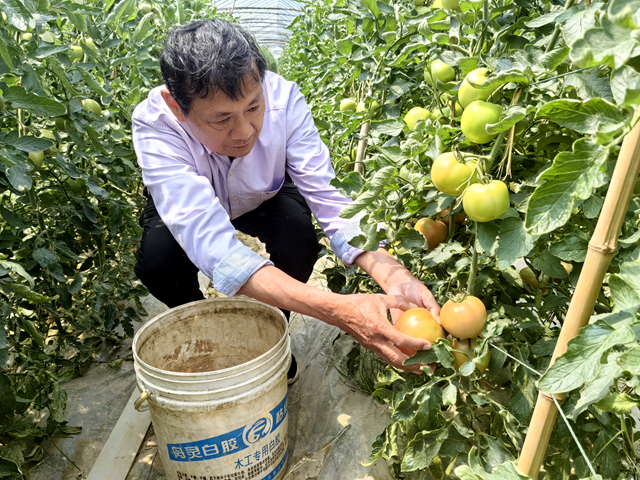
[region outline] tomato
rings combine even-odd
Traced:
[[[460,4],[459,0],[441,0],[443,8],[450,11],[454,10],[456,11],[460,11]]]
[[[445,330],[454,336],[461,339],[472,338],[478,336],[483,330],[487,320],[487,314],[486,309],[481,300],[474,296],[468,296],[458,304],[452,300],[447,301],[442,307],[440,315],[440,320]]]
[[[340,101],[340,105],[339,107],[340,111],[344,112],[347,111],[351,112],[355,112],[357,107],[356,104],[355,100],[349,98],[345,98]]]
[[[438,9],[444,8],[443,7],[442,0],[435,0],[431,6],[431,8]]]
[[[448,232],[447,226],[441,221],[435,221],[430,218],[422,218],[415,225],[414,229],[420,232],[424,236],[427,241],[428,246],[428,250],[433,250],[446,239]]]
[[[79,194],[83,193],[85,181],[81,178],[77,178],[79,179],[68,179],[65,183],[65,187],[71,192],[75,194]]]
[[[437,59],[432,62],[431,67],[431,74],[432,78],[439,80],[442,82],[449,82],[455,78],[455,72],[452,66],[445,63],[438,59]]]
[[[430,85],[432,84],[432,80],[431,75],[429,71],[429,68],[425,67],[424,70],[424,80]]]
[[[535,274],[531,268],[526,267],[519,271],[520,276],[524,283],[535,289],[539,288],[539,282]]]
[[[29,152],[28,157],[32,164],[36,166],[36,167],[40,167],[44,164],[44,160],[45,156],[44,151],[39,151],[41,152]]]
[[[443,222],[448,225],[449,223],[450,208],[448,206],[447,208],[440,212],[439,216],[442,218],[442,222]],[[459,213],[454,214],[454,220],[455,224],[462,224],[465,222],[467,215],[463,212]]]
[[[463,197],[463,208],[467,215],[472,219],[479,222],[488,222],[502,217],[509,209],[510,203],[509,192],[505,182],[494,180],[487,184],[474,183],[468,187]]]
[[[65,132],[66,130],[66,123],[65,119],[61,118],[56,118],[55,121],[55,127],[57,131],[61,132]]]
[[[458,162],[453,152],[447,152],[440,155],[435,159],[431,168],[431,179],[438,190],[448,195],[457,196],[461,194],[466,186],[468,179],[470,184],[477,182],[475,170],[477,160],[464,160],[465,154],[460,154],[463,158],[463,163]]]
[[[85,40],[85,43],[88,48],[97,53],[98,51],[98,49],[95,44],[93,40],[94,39],[89,38]]]
[[[28,43],[31,41],[32,37],[32,33],[27,32],[24,32],[20,33],[20,42]]]
[[[479,100],[476,100],[467,106],[464,111],[461,118],[461,129],[466,138],[474,143],[483,144],[492,140],[496,135],[488,134],[485,128],[487,124],[497,123],[502,115],[502,107],[497,105]]]
[[[451,352],[454,357],[454,366],[457,371],[466,363],[472,360],[475,355],[475,351],[478,341],[477,337],[470,340],[468,339],[461,340],[454,338],[451,344],[452,348],[464,353]],[[482,372],[487,368],[490,362],[490,351],[485,361],[481,364],[476,364],[476,369]],[[469,355],[469,341],[472,347],[471,355]]]
[[[415,6],[420,6],[424,5],[425,1],[426,0],[415,0],[414,2]]]
[[[81,60],[83,58],[84,54],[84,50],[80,46],[74,45],[70,45],[70,49],[67,53],[67,54],[69,58],[72,62]]]
[[[147,14],[151,12],[152,10],[151,4],[150,6],[149,4],[142,2],[144,3],[140,3],[139,8],[139,9],[143,14]]]
[[[379,103],[375,100],[373,100],[370,105],[368,110],[365,103],[366,102],[359,102],[357,105],[356,112],[359,113],[367,111],[367,110],[373,113],[377,112],[377,111],[380,107]]]
[[[412,337],[426,340],[432,344],[436,342],[438,338],[444,338],[444,333],[440,324],[435,319],[427,309],[415,307],[408,310],[403,313],[395,324],[395,328],[401,332],[406,334]],[[417,351],[401,347],[397,347],[404,353],[409,356],[414,355]]]
[[[467,108],[474,100],[487,100],[491,94],[495,91],[495,88],[490,88],[482,89],[473,87],[469,82],[470,79],[475,83],[482,83],[487,80],[487,74],[490,71],[486,68],[480,68],[474,70],[467,75],[462,82],[458,92],[459,101],[463,108]]]
[[[85,99],[82,103],[83,109],[86,111],[91,112],[97,116],[99,116],[102,114],[102,110],[100,106],[95,100],[91,99]]]
[[[414,107],[405,115],[404,119],[405,123],[409,126],[410,129],[414,130],[419,120],[427,120],[430,116],[430,112],[422,107]]]

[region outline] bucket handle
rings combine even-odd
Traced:
[[[147,400],[150,396],[150,393],[147,391],[145,389],[135,401],[134,404],[134,408],[139,412],[143,412],[147,411],[149,408],[148,402],[144,407],[143,405]]]

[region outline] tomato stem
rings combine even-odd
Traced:
[[[474,221],[474,241],[472,259],[467,287],[467,295],[474,295],[476,275],[477,275],[478,255],[477,229],[477,222]]]

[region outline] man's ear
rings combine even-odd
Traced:
[[[185,117],[180,107],[176,101],[171,95],[167,89],[162,89],[161,94],[167,105],[177,119],[177,120],[181,122],[185,122]]]

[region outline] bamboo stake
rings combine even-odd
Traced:
[[[364,173],[364,166],[363,161],[365,153],[367,146],[367,137],[369,132],[371,128],[371,123],[368,121],[362,125],[360,133],[360,140],[359,140],[357,153],[355,166],[354,170],[360,173]]]
[[[640,169],[640,122],[624,139],[604,204],[593,235],[589,243],[588,252],[555,349],[552,357],[551,364],[566,351],[568,342],[578,334],[580,329],[588,324],[610,263],[617,249],[617,241]],[[538,399],[518,463],[518,470],[534,479],[538,477],[558,413],[551,394],[539,392]],[[558,394],[554,397],[561,403],[565,398],[565,394]]]

